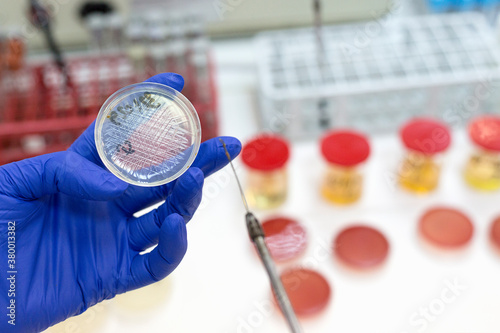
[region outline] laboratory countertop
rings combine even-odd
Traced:
[[[500,212],[500,193],[486,194],[470,190],[463,181],[462,170],[472,147],[462,129],[453,132],[453,142],[443,161],[442,176],[438,189],[427,196],[416,196],[399,189],[396,184],[396,169],[404,154],[399,138],[394,134],[371,137],[372,154],[364,167],[365,179],[363,197],[358,203],[346,207],[333,206],[322,199],[319,190],[325,165],[316,141],[296,143],[292,145],[289,167],[289,198],[283,206],[273,211],[254,211],[260,220],[280,214],[295,218],[306,228],[309,244],[305,254],[296,261],[278,266],[280,270],[295,266],[311,268],[324,274],[332,289],[332,298],[327,308],[319,315],[302,321],[304,332],[394,332],[494,332],[500,327],[500,318],[494,310],[500,308],[500,255],[494,251],[488,241],[489,225]],[[249,241],[244,221],[244,211],[233,174],[228,167],[206,180],[201,206],[188,226],[188,251],[181,265],[164,281],[99,304],[80,316],[62,323],[46,332],[204,332],[267,333],[288,332],[282,317],[271,301],[271,293],[266,274]],[[254,59],[255,53],[250,40],[216,42],[214,48],[220,104],[221,134],[236,136],[244,141],[257,132],[257,81]],[[344,227],[358,222],[374,226],[385,234],[390,244],[389,257],[382,268],[368,274],[355,273],[345,270],[331,254],[333,237]],[[417,220],[427,209],[439,205],[458,207],[470,217],[475,227],[472,241],[464,250],[452,255],[432,252],[422,244],[417,232]],[[246,171],[238,158],[235,162],[237,173],[244,179]]]

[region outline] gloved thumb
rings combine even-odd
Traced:
[[[35,200],[45,195],[60,192],[78,198],[92,200],[107,200],[117,197],[125,191],[128,185],[109,172],[71,151],[64,151],[35,157],[6,165],[0,168],[0,193],[26,200]]]

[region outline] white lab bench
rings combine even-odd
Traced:
[[[290,187],[289,197],[285,205],[271,212],[256,211],[257,218],[263,219],[274,214],[285,214],[298,219],[307,229],[309,242],[308,249],[302,258],[279,269],[294,266],[309,267],[322,273],[332,286],[332,299],[325,311],[315,317],[302,321],[305,332],[373,332],[396,333],[409,332],[494,332],[500,328],[500,317],[497,313],[500,306],[500,254],[494,251],[488,241],[489,227],[494,217],[500,214],[500,193],[486,194],[470,190],[463,181],[462,169],[471,147],[463,129],[454,132],[452,145],[444,160],[441,182],[436,192],[426,196],[416,196],[398,189],[394,183],[395,171],[404,151],[396,135],[371,137],[372,154],[365,167],[364,195],[359,203],[345,207],[331,206],[320,197],[319,187],[324,166],[317,142],[293,143],[289,165]],[[253,249],[246,233],[243,208],[234,177],[228,167],[206,180],[203,200],[200,208],[188,226],[189,251],[180,265],[164,282],[121,296],[90,309],[81,316],[62,323],[46,332],[131,332],[279,333],[288,332],[282,317],[271,303],[271,294],[266,274]],[[256,85],[257,81],[252,40],[214,41],[214,50],[220,106],[221,134],[235,136],[244,141],[258,131]],[[331,242],[339,230],[352,223],[363,223],[374,226],[385,234],[390,244],[389,256],[384,266],[376,272],[367,274],[347,272],[331,255]],[[471,217],[475,227],[472,241],[464,250],[452,255],[432,252],[422,244],[417,235],[417,221],[426,209],[437,205],[449,205],[462,210]],[[237,172],[244,178],[245,170],[236,159]]]

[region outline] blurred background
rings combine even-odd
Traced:
[[[260,133],[275,133],[288,144],[286,200],[273,207],[255,207],[259,219],[290,215],[307,230],[308,247],[298,259],[279,264],[280,271],[300,266],[320,272],[331,288],[327,304],[313,316],[301,319],[305,332],[495,332],[500,328],[500,318],[493,313],[500,307],[500,259],[498,245],[489,244],[491,223],[500,213],[498,191],[478,191],[465,182],[463,172],[479,147],[466,128],[479,116],[499,116],[500,60],[498,17],[500,2],[493,0],[321,0],[142,0],[84,1],[78,0],[0,1],[0,165],[67,148],[95,118],[106,98],[118,89],[162,72],[177,72],[185,77],[184,95],[193,103],[201,120],[203,140],[222,135],[237,136],[244,144]],[[246,235],[243,209],[233,174],[226,168],[206,181],[202,205],[188,228],[190,247],[182,265],[164,281],[96,305],[83,314],[51,328],[45,332],[288,332],[284,320],[273,302],[267,276]],[[320,194],[325,170],[330,166],[320,151],[320,141],[326,132],[347,127],[367,136],[372,151],[361,169],[363,174],[362,197],[351,205],[334,205]],[[427,193],[414,194],[400,187],[398,166],[408,153],[398,131],[414,117],[428,117],[448,126],[452,140],[446,152],[435,157],[440,170],[438,186]],[[376,271],[360,272],[343,268],[331,247],[337,232],[354,223],[367,224],[383,232],[390,245],[387,260]],[[417,233],[419,218],[430,208],[441,205],[460,208],[471,220],[475,231],[470,241],[456,252],[428,250]],[[500,178],[500,153],[491,149],[487,153],[494,177]],[[235,168],[249,188],[251,170],[237,158]],[[442,296],[446,293],[454,295],[452,302]],[[500,135],[498,127],[492,135]]]

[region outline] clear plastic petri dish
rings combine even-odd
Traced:
[[[112,94],[105,102],[101,108],[96,120],[95,131],[95,142],[100,157],[106,167],[119,178],[131,184],[142,186],[157,186],[173,181],[185,172],[193,162],[198,152],[201,139],[201,128],[199,119],[195,109],[188,99],[173,88],[157,83],[144,82],[125,87]]]

